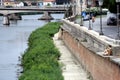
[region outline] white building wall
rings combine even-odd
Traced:
[[[53,3],[51,2],[43,2],[43,6],[47,6],[49,3],[51,7],[52,5],[53,7]]]

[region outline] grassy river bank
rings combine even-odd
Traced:
[[[52,37],[53,37],[55,33],[57,33],[59,29],[60,23],[56,22],[51,22],[47,24],[41,28],[36,29],[38,30],[33,31],[29,37],[28,42],[28,49],[27,49],[22,57],[22,59],[21,64],[23,68],[23,72],[21,76],[20,75],[19,80],[64,80],[63,76],[62,75],[62,71],[60,65],[58,61],[59,56],[60,58],[60,53],[56,47],[55,46],[53,42]]]

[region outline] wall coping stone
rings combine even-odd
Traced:
[[[114,54],[119,55],[120,55],[119,51],[120,53],[120,43],[119,45],[120,40],[118,40],[112,39],[108,37],[103,35],[99,35],[99,33],[93,30],[88,30],[88,28],[83,26],[80,26],[80,25],[73,22],[68,21],[70,20],[62,19],[63,24],[62,27],[62,28],[67,29],[66,31],[68,32],[75,37],[75,36],[74,32],[70,32],[73,31],[70,29],[75,28],[89,35],[90,37],[91,38],[92,38],[98,42],[106,46],[109,45],[110,45],[114,48],[113,49]],[[101,49],[102,52],[105,48],[104,46],[103,49]],[[79,37],[76,36],[76,37],[79,41]]]

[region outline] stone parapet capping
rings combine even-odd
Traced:
[[[110,61],[114,62],[115,63],[120,66],[120,56],[104,56],[104,52],[97,52],[96,54],[102,57],[110,59]]]
[[[99,33],[94,31],[95,30],[89,30],[85,27],[84,26],[80,26],[80,25],[73,22],[68,21],[70,20],[64,19],[62,21],[63,24],[61,28],[64,28],[64,30],[71,34],[75,39],[81,42],[86,42],[88,46],[89,45],[91,48],[92,46],[94,50],[92,51],[99,52],[104,52],[104,51],[106,47],[106,46],[111,45],[112,47],[113,56],[120,56],[120,41],[118,40],[112,39],[108,37],[103,35],[99,35]]]

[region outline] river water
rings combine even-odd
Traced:
[[[2,18],[4,17],[0,16],[0,80],[18,80],[18,76],[20,71],[21,71],[21,67],[19,67],[20,61],[19,59],[26,49],[27,47],[27,41],[29,36],[31,32],[40,27],[46,24],[47,22],[48,24],[48,21],[36,20],[42,16],[41,14],[38,15],[26,15],[22,16],[22,20],[15,21],[11,21],[9,26],[7,26],[2,24],[3,20],[2,22]],[[62,19],[64,15],[62,14],[52,14],[52,16],[56,19],[52,21],[55,21],[61,19]]]

